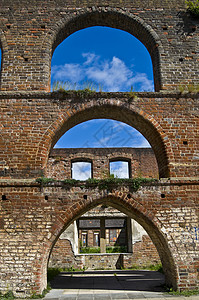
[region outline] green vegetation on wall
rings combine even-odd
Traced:
[[[192,14],[198,17],[199,17],[199,0],[194,0],[196,1],[185,1],[185,2],[187,5],[188,9],[191,13]]]

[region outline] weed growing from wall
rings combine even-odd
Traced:
[[[67,179],[60,181],[58,181],[52,178],[48,178],[42,177],[36,179],[36,182],[42,185],[42,186],[55,183],[60,183],[64,185],[68,188],[70,188],[74,186],[79,186],[83,189],[84,188],[94,188],[98,187],[99,190],[110,190],[114,188],[122,186],[127,185],[130,187],[133,192],[136,192],[142,184],[157,181],[157,179],[145,178],[130,178],[126,179],[110,177],[109,178],[99,179],[90,178],[85,181],[83,181],[72,179]]]
[[[185,1],[186,5],[187,5],[188,9],[191,13],[192,14],[197,17],[199,18],[199,0],[194,0],[196,1]]]

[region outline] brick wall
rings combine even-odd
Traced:
[[[68,268],[72,267],[77,268],[95,269],[100,268],[108,269],[126,268],[130,268],[134,265],[138,265],[141,269],[143,266],[160,263],[160,259],[157,251],[149,236],[145,235],[142,239],[142,241],[136,242],[133,246],[133,253],[124,254],[121,259],[119,259],[120,255],[118,254],[112,257],[107,254],[99,255],[92,255],[92,254],[84,256],[85,255],[74,255],[70,241],[66,239],[59,239],[56,243],[51,254],[49,262],[49,267]]]
[[[115,159],[121,160],[125,160],[129,161],[130,173],[131,177],[141,177],[158,178],[158,168],[155,156],[152,149],[148,148],[85,148],[77,148],[75,149],[53,149],[50,155],[47,165],[46,176],[48,177],[55,178],[58,180],[63,180],[67,178],[71,178],[71,165],[73,161],[83,160],[87,161],[89,160],[92,164],[92,170],[93,178],[99,178],[108,177],[109,171],[109,162]]]
[[[0,223],[1,227],[0,232],[1,238],[0,243],[1,275],[1,290],[6,291],[8,285],[18,296],[29,295],[34,291],[41,292],[46,284],[46,270],[49,254],[58,236],[70,223],[92,207],[103,203],[113,206],[127,214],[141,224],[150,236],[159,253],[165,273],[167,283],[180,289],[195,288],[198,284],[198,219],[198,197],[199,193],[197,181],[191,180],[184,181],[174,180],[162,181],[143,185],[135,194],[127,185],[110,191],[104,190],[100,191],[96,188],[84,188],[80,186],[69,188],[61,183],[50,183],[43,187],[33,181],[21,180],[5,180],[1,185],[0,191],[2,196],[1,201]],[[83,196],[87,194],[87,199]]]
[[[199,282],[198,237],[198,207],[199,141],[198,94],[173,92],[179,86],[199,82],[198,71],[198,36],[199,32],[198,19],[192,17],[186,10],[184,0],[170,1],[156,1],[154,5],[147,1],[100,1],[75,1],[52,0],[28,1],[2,0],[0,6],[0,44],[3,54],[1,76],[0,111],[0,237],[1,291],[13,290],[18,297],[30,296],[34,292],[41,293],[46,286],[46,271],[49,254],[60,233],[74,220],[95,205],[108,202],[137,220],[148,232],[159,253],[165,271],[167,283],[175,288],[184,289],[196,288]],[[35,182],[35,178],[45,174],[49,154],[54,145],[67,130],[80,123],[93,118],[110,118],[124,122],[134,127],[144,135],[152,146],[158,165],[160,181],[154,184],[142,186],[135,194],[128,186],[116,189],[111,192],[94,189],[82,189],[78,186],[70,189],[59,182],[43,186]],[[94,25],[108,26],[124,30],[139,38],[149,51],[153,64],[155,86],[157,93],[138,93],[137,98],[133,98],[129,93],[103,93],[81,96],[76,93],[48,93],[50,86],[50,67],[52,54],[57,45],[73,32]]]
[[[9,93],[0,93],[1,107],[2,114],[0,115],[1,131],[1,148],[3,150],[0,154],[0,174],[1,178],[30,178],[39,177],[44,174],[47,163],[50,150],[65,131],[82,122],[94,118],[110,118],[125,122],[140,131],[147,139],[150,143],[156,156],[160,177],[197,177],[199,173],[198,155],[199,143],[198,138],[199,124],[197,115],[198,101],[198,94],[188,94],[183,96],[178,94],[154,94],[147,93],[141,94],[129,104],[128,99],[128,94],[119,93],[95,94],[83,99],[75,96],[76,94],[69,95],[57,93],[51,94],[35,94],[35,96],[21,93],[17,96],[11,99]]]
[[[59,239],[56,243],[53,249],[53,251],[50,257],[50,259],[48,265],[49,267],[62,268],[69,268],[73,267],[77,269],[78,268],[82,269],[84,266],[83,261],[82,263],[81,257],[75,256],[72,249],[72,246],[69,240],[67,239]]]
[[[135,36],[146,46],[151,56],[153,64],[155,85],[156,91],[163,89],[174,90],[181,84],[198,83],[198,68],[197,43],[199,31],[198,26],[198,20],[190,15],[186,10],[185,4],[184,0],[172,1],[156,1],[154,6],[152,2],[144,1],[119,1],[114,0],[108,1],[85,1],[87,2],[58,0],[50,1],[47,6],[45,1],[32,1],[24,0],[19,2],[11,0],[7,1],[1,1],[0,12],[1,19],[0,28],[1,47],[3,52],[3,57],[1,83],[1,87],[3,91],[24,90],[43,90],[48,91],[50,88],[50,72],[51,57],[54,50],[62,41],[75,31],[92,26],[108,26],[124,30]]]

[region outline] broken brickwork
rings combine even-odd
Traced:
[[[40,294],[46,286],[46,271],[49,255],[58,237],[68,225],[82,214],[100,203],[110,203],[139,222],[149,234],[159,253],[165,271],[167,283],[178,289],[188,289],[197,288],[199,281],[198,226],[199,180],[199,142],[198,93],[176,92],[179,85],[186,86],[192,83],[198,83],[198,36],[199,32],[198,19],[192,17],[187,11],[183,0],[169,1],[157,1],[153,7],[152,2],[142,1],[100,1],[75,1],[52,0],[27,1],[2,0],[0,6],[0,43],[2,54],[0,105],[0,189],[1,193],[0,212],[0,288],[3,293],[10,289],[19,297],[29,296],[35,292]],[[144,185],[135,193],[127,186],[105,191],[77,186],[69,188],[62,183],[52,183],[43,186],[34,180],[46,174],[46,167],[50,151],[62,135],[72,127],[82,122],[94,118],[109,118],[124,122],[134,127],[144,135],[151,145],[157,160],[160,181],[149,185]],[[80,29],[96,25],[113,27],[129,32],[139,39],[147,48],[151,56],[154,70],[155,93],[138,93],[135,98],[129,93],[75,93],[50,93],[50,64],[53,51],[67,36]]]
[[[109,176],[110,172],[110,168],[109,164],[113,161],[125,161],[129,162],[129,172],[130,178],[139,177],[154,178],[158,178],[158,168],[156,159],[152,149],[150,148],[124,148],[81,148],[59,149],[54,149],[50,154],[48,162],[45,176],[48,177],[54,178],[58,180],[63,180],[67,178],[71,178],[72,174],[71,173],[72,163],[80,161],[87,161],[91,163],[92,173],[92,178],[105,178]]]

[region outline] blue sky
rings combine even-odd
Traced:
[[[113,120],[101,119],[91,120],[77,125],[66,132],[59,140],[55,146],[55,148],[88,148],[121,147],[150,147],[150,146],[146,139],[142,135],[141,133],[132,127],[124,123],[117,121]]]
[[[121,30],[105,27],[100,27],[96,26],[81,30],[74,33],[62,42],[56,49],[52,58],[52,66],[51,81],[53,82],[57,80],[62,81],[68,81],[75,84],[82,86],[82,83],[86,81],[90,81],[94,83],[97,89],[101,88],[104,91],[111,91],[115,92],[120,91],[130,91],[132,87],[136,91],[153,91],[154,87],[153,82],[152,64],[150,56],[145,46],[134,37],[128,33]]]
[[[146,47],[134,37],[128,33],[123,31],[106,27],[100,27],[96,26],[78,31],[71,35],[66,39],[56,48],[52,58],[52,63],[51,82],[59,81],[68,82],[66,85],[70,89],[85,87],[90,81],[97,91],[101,89],[104,91],[129,91],[133,88],[134,91],[154,91],[152,64],[151,59]],[[76,126],[65,133],[55,146],[56,148],[61,147],[71,148],[76,147],[150,147],[145,138],[135,129],[123,123],[111,120],[93,120],[85,122]]]

